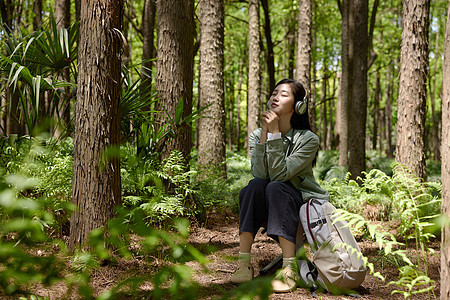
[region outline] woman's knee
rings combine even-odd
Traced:
[[[278,181],[271,181],[271,182],[267,184],[265,188],[267,194],[268,193],[278,193],[283,191],[284,190],[284,186],[286,183]]]

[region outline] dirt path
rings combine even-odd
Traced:
[[[194,227],[188,241],[206,255],[209,261],[207,265],[208,273],[202,272],[198,263],[190,262],[187,264],[196,271],[195,279],[202,287],[199,299],[214,299],[237,287],[230,283],[229,279],[237,264],[236,258],[238,254],[238,216],[231,213],[217,214],[212,216],[207,227]],[[265,235],[257,234],[252,250],[252,261],[256,274],[264,267],[281,253],[279,246],[272,240]],[[395,289],[394,285],[389,286],[368,274],[365,281],[358,290],[362,299],[404,299],[402,295],[398,294],[391,295],[391,291]],[[362,251],[369,259],[388,281],[397,279],[398,272],[396,267],[382,256],[378,254],[378,250],[372,243],[364,242],[359,242]],[[434,290],[437,298],[439,298],[439,244],[437,244],[436,254],[430,257],[429,263],[431,278],[437,282],[437,286]],[[298,288],[295,292],[283,294],[272,294],[270,299],[312,299],[310,291]],[[319,299],[356,299],[349,296],[335,296],[325,293],[319,293]],[[432,295],[423,294],[412,299],[434,299]],[[281,265],[277,265],[269,274],[273,274]]]

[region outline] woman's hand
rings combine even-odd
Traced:
[[[262,130],[266,132],[270,132],[270,133],[274,134],[279,132],[279,118],[277,114],[273,111],[269,110],[267,111],[266,111],[261,114],[262,126]]]

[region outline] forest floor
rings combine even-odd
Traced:
[[[219,299],[237,287],[230,282],[230,277],[237,264],[238,246],[238,216],[229,211],[211,214],[206,226],[192,226],[188,242],[202,252],[206,257],[208,261],[206,265],[207,271],[197,261],[190,261],[186,263],[194,272],[194,281],[198,283],[199,289],[195,299]],[[169,264],[159,258],[147,259],[136,257],[130,260],[120,259],[114,264],[103,266],[92,272],[92,285],[94,293],[98,295],[104,291],[113,287],[121,280],[135,276],[141,276],[145,274],[154,273],[160,268]],[[258,233],[252,249],[252,261],[256,274],[281,253],[279,246],[264,234]],[[386,282],[397,280],[398,270],[394,263],[380,254],[375,243],[359,240],[358,243],[363,253],[375,266],[375,271],[379,271],[386,278]],[[404,299],[401,294],[390,295],[396,287],[380,281],[368,273],[365,280],[357,291],[363,299]],[[31,287],[30,291],[35,295],[52,299],[80,299],[68,291],[65,284],[61,282],[50,287],[38,286]],[[440,262],[439,241],[431,243],[436,254],[428,254],[428,264],[431,279],[437,283],[433,293],[439,300],[439,274]],[[280,294],[272,294],[269,299],[312,299],[311,293],[307,289],[298,288],[295,292]],[[125,294],[116,298],[121,299],[151,299],[152,284],[148,283],[140,286],[140,291],[136,297]],[[356,299],[349,296],[334,296],[327,293],[318,293],[318,299]],[[421,294],[410,299],[436,299],[432,294]],[[281,265],[276,265],[267,275],[273,275]],[[2,299],[18,299],[7,297],[0,297]],[[410,250],[412,256],[414,250]]]

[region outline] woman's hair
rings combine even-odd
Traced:
[[[297,101],[303,101],[306,94],[306,91],[302,84],[298,81],[286,78],[278,82],[275,87],[276,87],[282,84],[290,84],[294,97],[294,108]],[[295,129],[305,129],[312,130],[309,121],[308,110],[307,108],[304,114],[300,115],[294,112],[290,120],[291,126]],[[309,99],[307,97],[305,100],[308,106]]]

